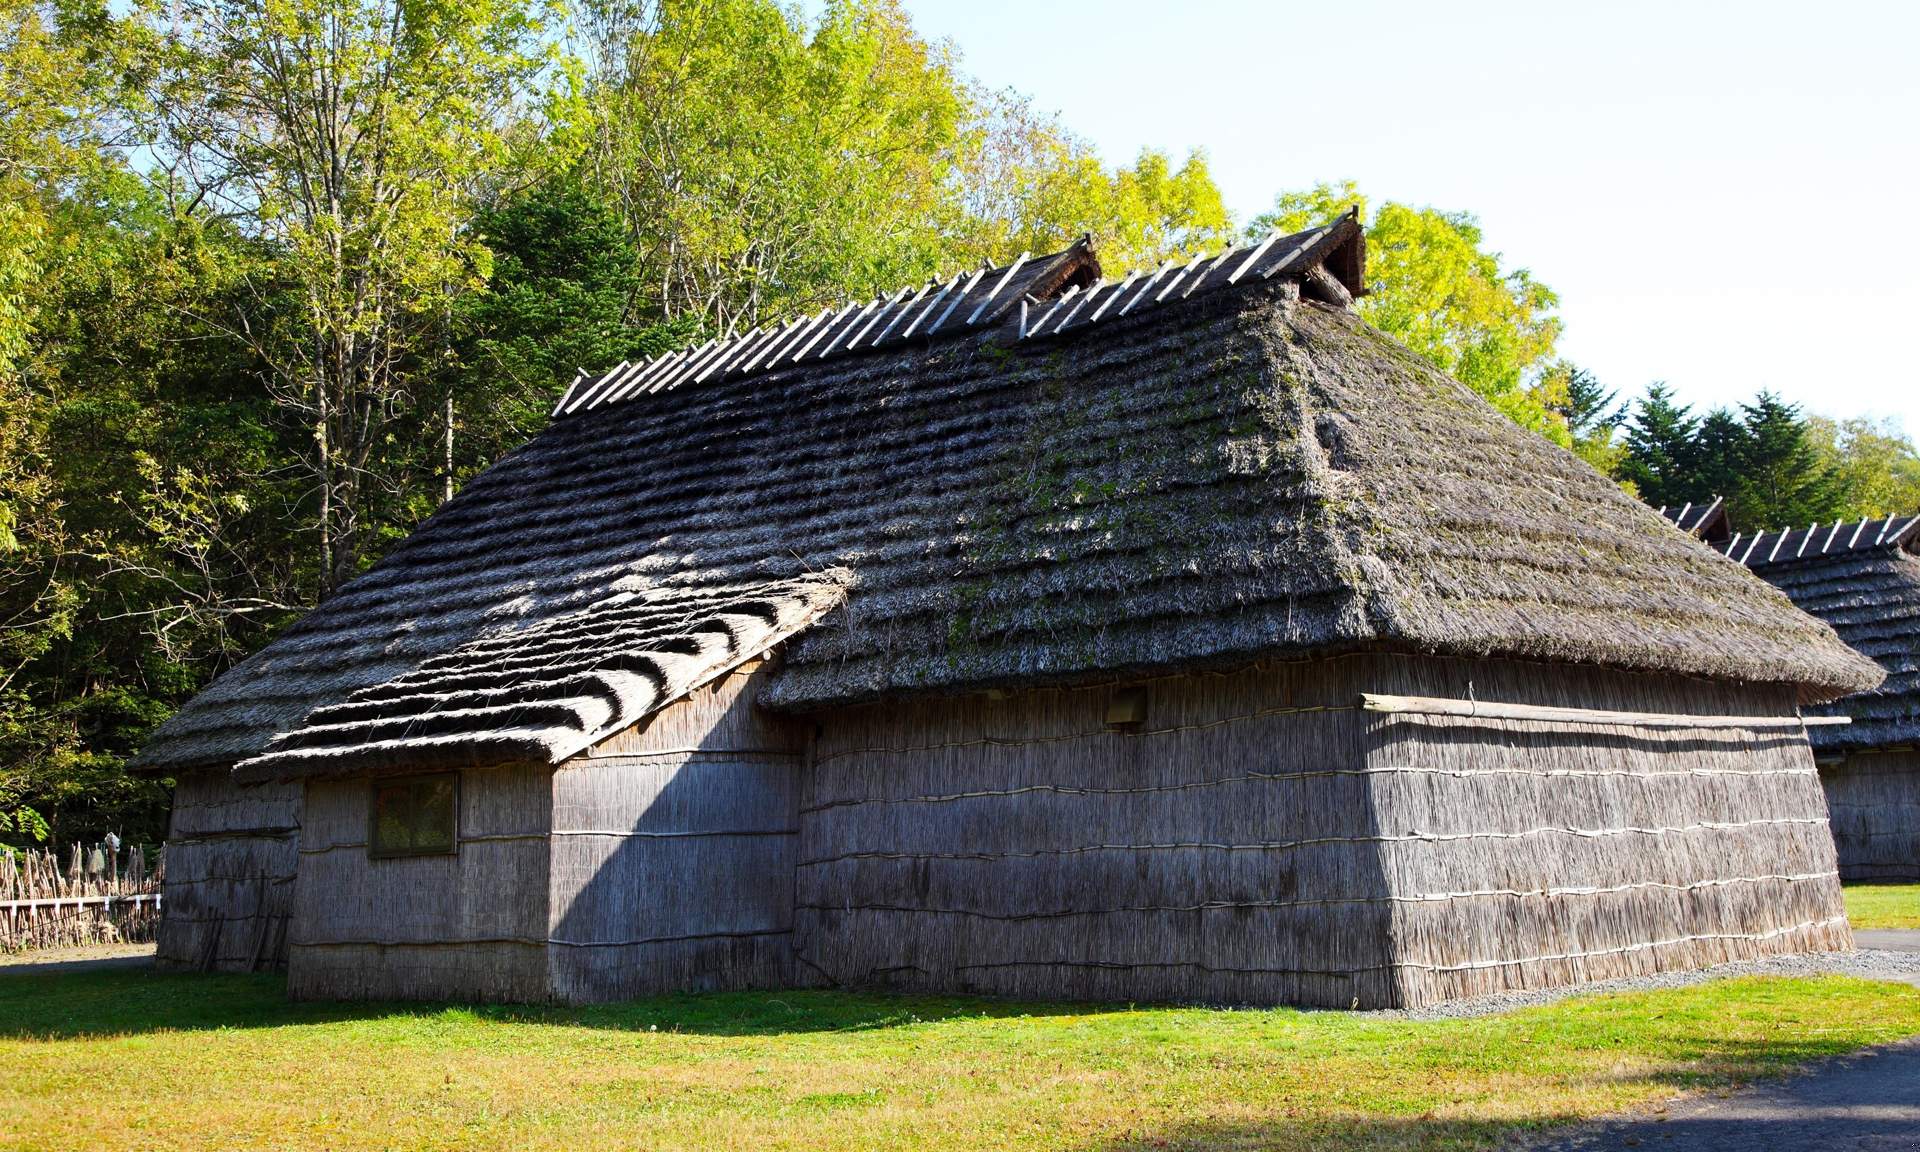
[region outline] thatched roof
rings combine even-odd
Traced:
[[[1799,607],[1827,622],[1853,649],[1874,660],[1887,672],[1880,687],[1841,699],[1820,711],[1854,718],[1850,725],[1809,729],[1817,751],[1920,746],[1920,555],[1920,515],[1876,518],[1734,537],[1719,547],[1787,594]]]
[[[1796,685],[1810,701],[1870,687],[1880,673],[1743,569],[1710,554],[1569,454],[1514,425],[1480,398],[1358,320],[1347,305],[1364,290],[1360,228],[1347,216],[1331,225],[1148,275],[1103,282],[1086,247],[901,297],[832,315],[772,346],[715,346],[671,365],[631,366],[575,386],[551,427],[472,482],[382,562],[189,704],[150,740],[142,762],[156,770],[242,762],[253,778],[396,766],[562,759],[736,661],[785,639],[787,656],[762,699],[773,707],[814,708],[897,694],[1056,684],[1365,648],[1562,661]]]

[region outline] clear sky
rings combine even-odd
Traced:
[[[1823,414],[1892,416],[1920,437],[1920,155],[1920,2],[1560,3],[1196,0],[904,0],[922,34],[954,42],[966,71],[990,85],[1021,88],[1117,163],[1152,145],[1179,154],[1200,147],[1242,220],[1265,208],[1276,191],[1351,177],[1370,196],[1475,212],[1492,247],[1560,292],[1566,329],[1561,352],[1628,394],[1663,378],[1696,407],[1736,402],[1764,386]]]

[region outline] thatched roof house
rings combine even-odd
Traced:
[[[162,952],[175,961],[246,965],[285,954],[295,995],[443,995],[591,999],[672,988],[831,982],[1060,996],[1384,1004],[1846,943],[1832,854],[1797,706],[1872,687],[1881,673],[1778,595],[1356,318],[1365,254],[1357,223],[1341,221],[1155,272],[1106,279],[1087,245],[847,307],[576,382],[547,430],[473,482],[381,563],[193,701],[153,736],[142,762],[181,777]]]
[[[1842,876],[1848,879],[1920,879],[1920,514],[1731,536],[1716,546],[1786,593],[1799,607],[1829,624],[1845,642],[1883,667],[1887,679],[1878,687],[1808,711],[1818,714],[1848,717],[1851,724],[1813,728],[1811,738],[1827,794]]]

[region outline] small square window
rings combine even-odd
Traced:
[[[459,773],[438,774],[377,779],[373,782],[370,807],[369,856],[376,858],[454,853],[456,849],[456,819]]]

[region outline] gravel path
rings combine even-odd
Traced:
[[[1666,972],[1545,990],[1512,992],[1439,1004],[1416,1010],[1388,1010],[1384,1015],[1413,1019],[1444,1019],[1488,1015],[1584,995],[1683,987],[1723,978],[1748,975],[1791,976],[1842,974],[1870,979],[1900,981],[1920,987],[1920,931],[1857,933],[1859,942],[1877,944],[1852,951],[1784,956],[1732,963],[1702,970]]]

